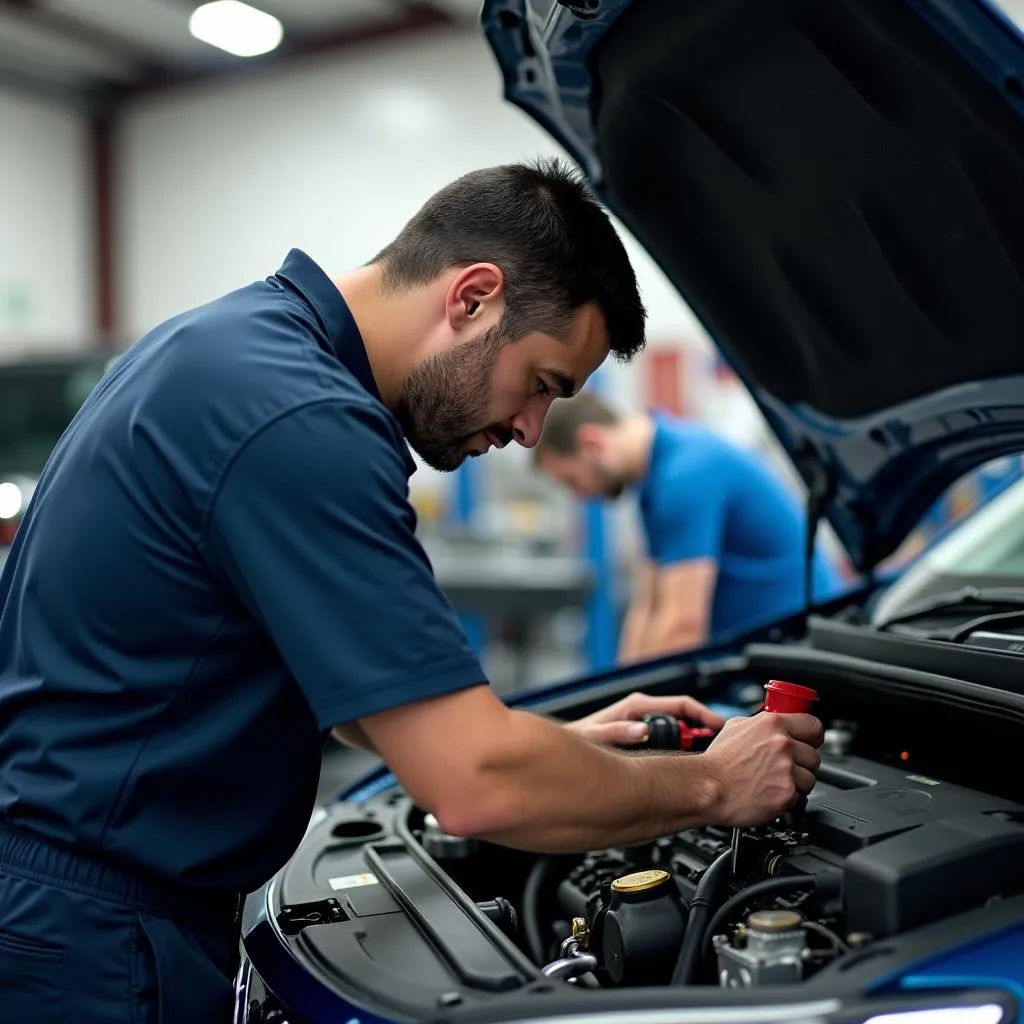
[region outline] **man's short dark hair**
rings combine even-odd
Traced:
[[[568,332],[574,312],[589,301],[595,303],[603,314],[613,356],[622,361],[631,359],[644,347],[646,314],[630,261],[612,222],[580,173],[564,162],[555,159],[491,167],[466,174],[432,196],[392,242],[372,260],[383,267],[385,287],[397,289],[426,284],[451,267],[489,261],[503,270],[507,304],[498,332],[507,340],[517,340],[533,330],[563,338]]]
[[[617,411],[592,391],[584,390],[574,397],[553,402],[547,414],[541,436],[533,451],[534,463],[538,465],[546,452],[564,456],[575,454],[578,449],[578,434],[581,427],[588,424],[611,426],[617,424],[622,418]]]

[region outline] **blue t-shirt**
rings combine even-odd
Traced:
[[[235,891],[255,890],[285,862],[301,839],[313,807],[323,745],[329,728],[394,706],[476,685],[486,680],[417,540],[407,484],[414,465],[397,422],[381,401],[356,324],[335,285],[309,257],[294,249],[275,275],[170,320],[150,332],[115,363],[62,437],[43,473],[0,580],[0,815],[21,828],[193,887]]]
[[[701,425],[657,414],[649,468],[639,490],[639,504],[650,559],[660,568],[695,559],[714,559],[718,569],[709,626],[712,636],[752,627],[800,610],[804,606],[805,514],[787,488],[756,456],[729,443]],[[842,589],[841,577],[820,551],[814,556],[813,599],[819,601],[838,595]]]

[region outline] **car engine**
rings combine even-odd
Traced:
[[[817,784],[804,808],[760,828],[744,830],[736,844],[729,829],[699,828],[635,847],[597,851],[575,858],[539,857],[528,871],[514,928],[531,956],[549,977],[586,987],[693,985],[745,988],[802,982],[854,951],[1024,890],[1024,806],[915,772],[895,754],[892,765],[856,756],[856,725],[839,722],[828,728]],[[428,815],[419,836],[427,852],[469,892],[492,846],[445,835]],[[511,900],[504,912],[506,923],[516,918]]]

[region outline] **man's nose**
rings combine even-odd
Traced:
[[[526,448],[534,448],[539,440],[547,410],[548,404],[539,407],[535,404],[526,407],[515,416],[512,421],[513,436],[518,444]]]

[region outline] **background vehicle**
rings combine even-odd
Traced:
[[[748,388],[808,487],[809,550],[819,518],[827,518],[867,585],[845,599],[769,627],[699,651],[513,698],[548,714],[575,718],[630,690],[686,692],[756,710],[770,678],[815,687],[828,731],[819,781],[805,811],[744,835],[735,862],[725,831],[700,828],[639,847],[548,859],[443,834],[383,769],[318,814],[294,859],[246,906],[237,1020],[368,1020],[849,1021],[894,1024],[988,1024],[1019,1019],[1024,1001],[1024,783],[1012,757],[1024,737],[1024,678],[1021,645],[979,643],[982,633],[1004,634],[1024,610],[1020,593],[977,594],[939,579],[974,564],[986,525],[939,545],[899,590],[880,598],[873,576],[945,487],[977,465],[1024,449],[1024,350],[1018,340],[1024,305],[1024,124],[1024,43],[992,6],[976,0],[489,0],[482,23],[505,76],[506,96],[545,126],[581,163],[605,200],[686,297]],[[1015,511],[1011,492],[990,510],[988,526]]]

